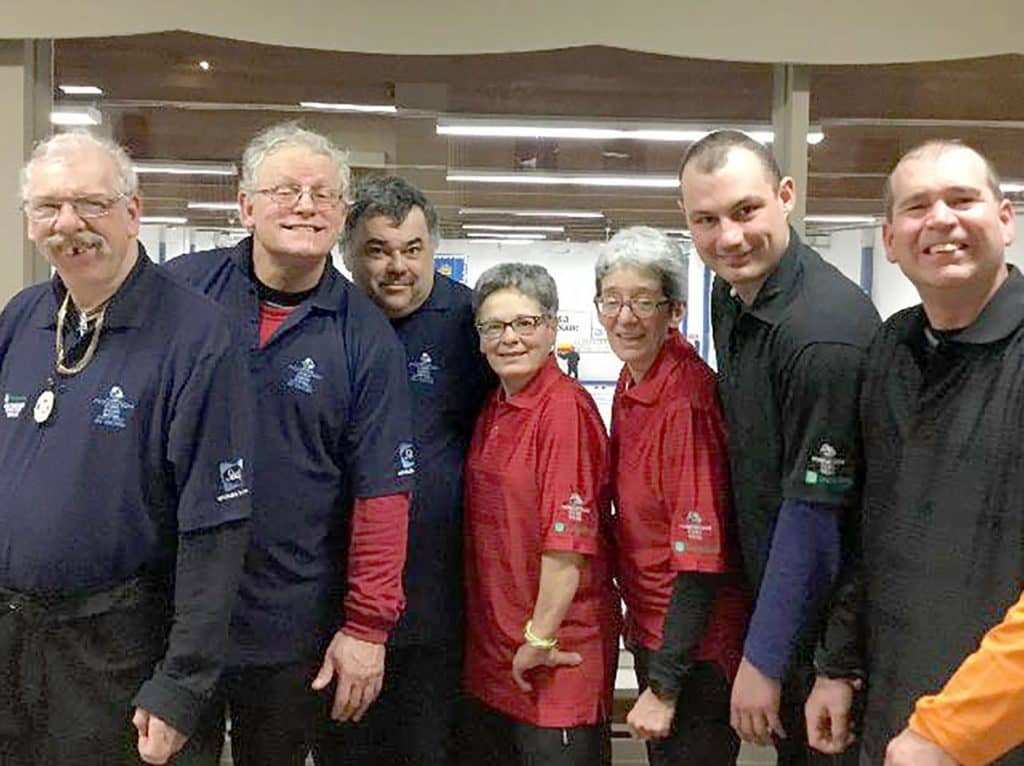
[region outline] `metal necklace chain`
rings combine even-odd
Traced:
[[[96,351],[100,335],[104,324],[106,305],[99,311],[93,333],[82,357],[76,364],[69,366],[65,365],[64,330],[70,299],[70,292],[68,292],[57,313],[56,332],[56,369],[58,373],[67,376],[75,375],[83,370],[91,361]]]

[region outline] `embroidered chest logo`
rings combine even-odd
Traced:
[[[236,458],[220,462],[218,468],[221,493],[217,496],[216,501],[221,502],[243,496],[249,492],[244,483],[244,458]]]
[[[823,476],[828,477],[835,476],[838,470],[846,461],[839,458],[837,451],[833,446],[828,443],[823,443],[819,449],[818,454],[811,457],[811,463],[816,466],[818,473]]]
[[[4,399],[4,410],[5,416],[9,419],[13,419],[18,418],[25,407],[27,403],[27,397],[11,394],[5,394]]]
[[[439,370],[439,366],[433,363],[431,356],[426,352],[422,352],[418,360],[408,363],[411,372],[409,381],[433,385],[435,382],[434,371]]]
[[[402,442],[398,448],[398,465],[397,476],[400,477],[415,474],[415,454],[413,444],[409,442]]]
[[[115,385],[110,390],[106,397],[98,397],[93,399],[93,403],[97,408],[97,413],[93,421],[94,424],[117,430],[124,429],[127,425],[127,417],[136,405],[126,398],[124,392],[119,386]]]
[[[293,363],[288,368],[290,376],[286,384],[291,389],[307,394],[314,394],[317,382],[324,377],[316,371],[316,362],[309,357],[307,357],[301,361]]]

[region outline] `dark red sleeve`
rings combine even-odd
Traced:
[[[405,606],[402,579],[407,547],[410,497],[408,492],[378,497],[356,499],[354,506],[348,560],[348,591],[344,601],[345,615],[344,632],[356,638],[376,643],[384,643]]]
[[[673,571],[724,572],[730,569],[726,536],[729,509],[728,468],[724,424],[718,411],[683,406],[665,415],[662,449],[662,495],[668,504],[672,519],[671,548]]]

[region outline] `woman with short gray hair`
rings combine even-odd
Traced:
[[[648,226],[621,230],[607,244],[595,266],[596,308],[612,349],[624,363],[613,400],[610,477],[616,509],[615,525],[618,580],[627,609],[625,640],[634,657],[640,695],[626,721],[647,744],[650,766],[694,766],[734,764],[740,743],[730,724],[730,685],[739,661],[748,606],[735,566],[738,560],[730,534],[725,422],[716,396],[715,375],[679,333],[686,300],[686,264],[678,244]]]
[[[618,631],[618,599],[611,581],[611,557],[605,534],[608,510],[603,493],[607,436],[590,394],[560,370],[552,353],[557,330],[558,291],[549,273],[539,266],[506,262],[483,273],[477,283],[474,302],[481,349],[500,381],[478,419],[466,461],[465,546],[467,637],[464,682],[473,706],[463,734],[464,762],[492,766],[594,766],[610,763],[609,721]]]

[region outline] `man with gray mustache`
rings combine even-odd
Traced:
[[[93,766],[168,762],[192,734],[225,660],[228,622],[248,538],[250,469],[248,423],[241,391],[242,367],[225,318],[216,306],[152,265],[138,239],[141,206],[137,180],[126,152],[114,143],[83,132],[58,135],[39,144],[23,172],[22,196],[29,236],[57,272],[49,283],[33,286],[15,296],[0,315],[0,385],[4,406],[0,435],[0,763],[9,766],[75,763]]]

